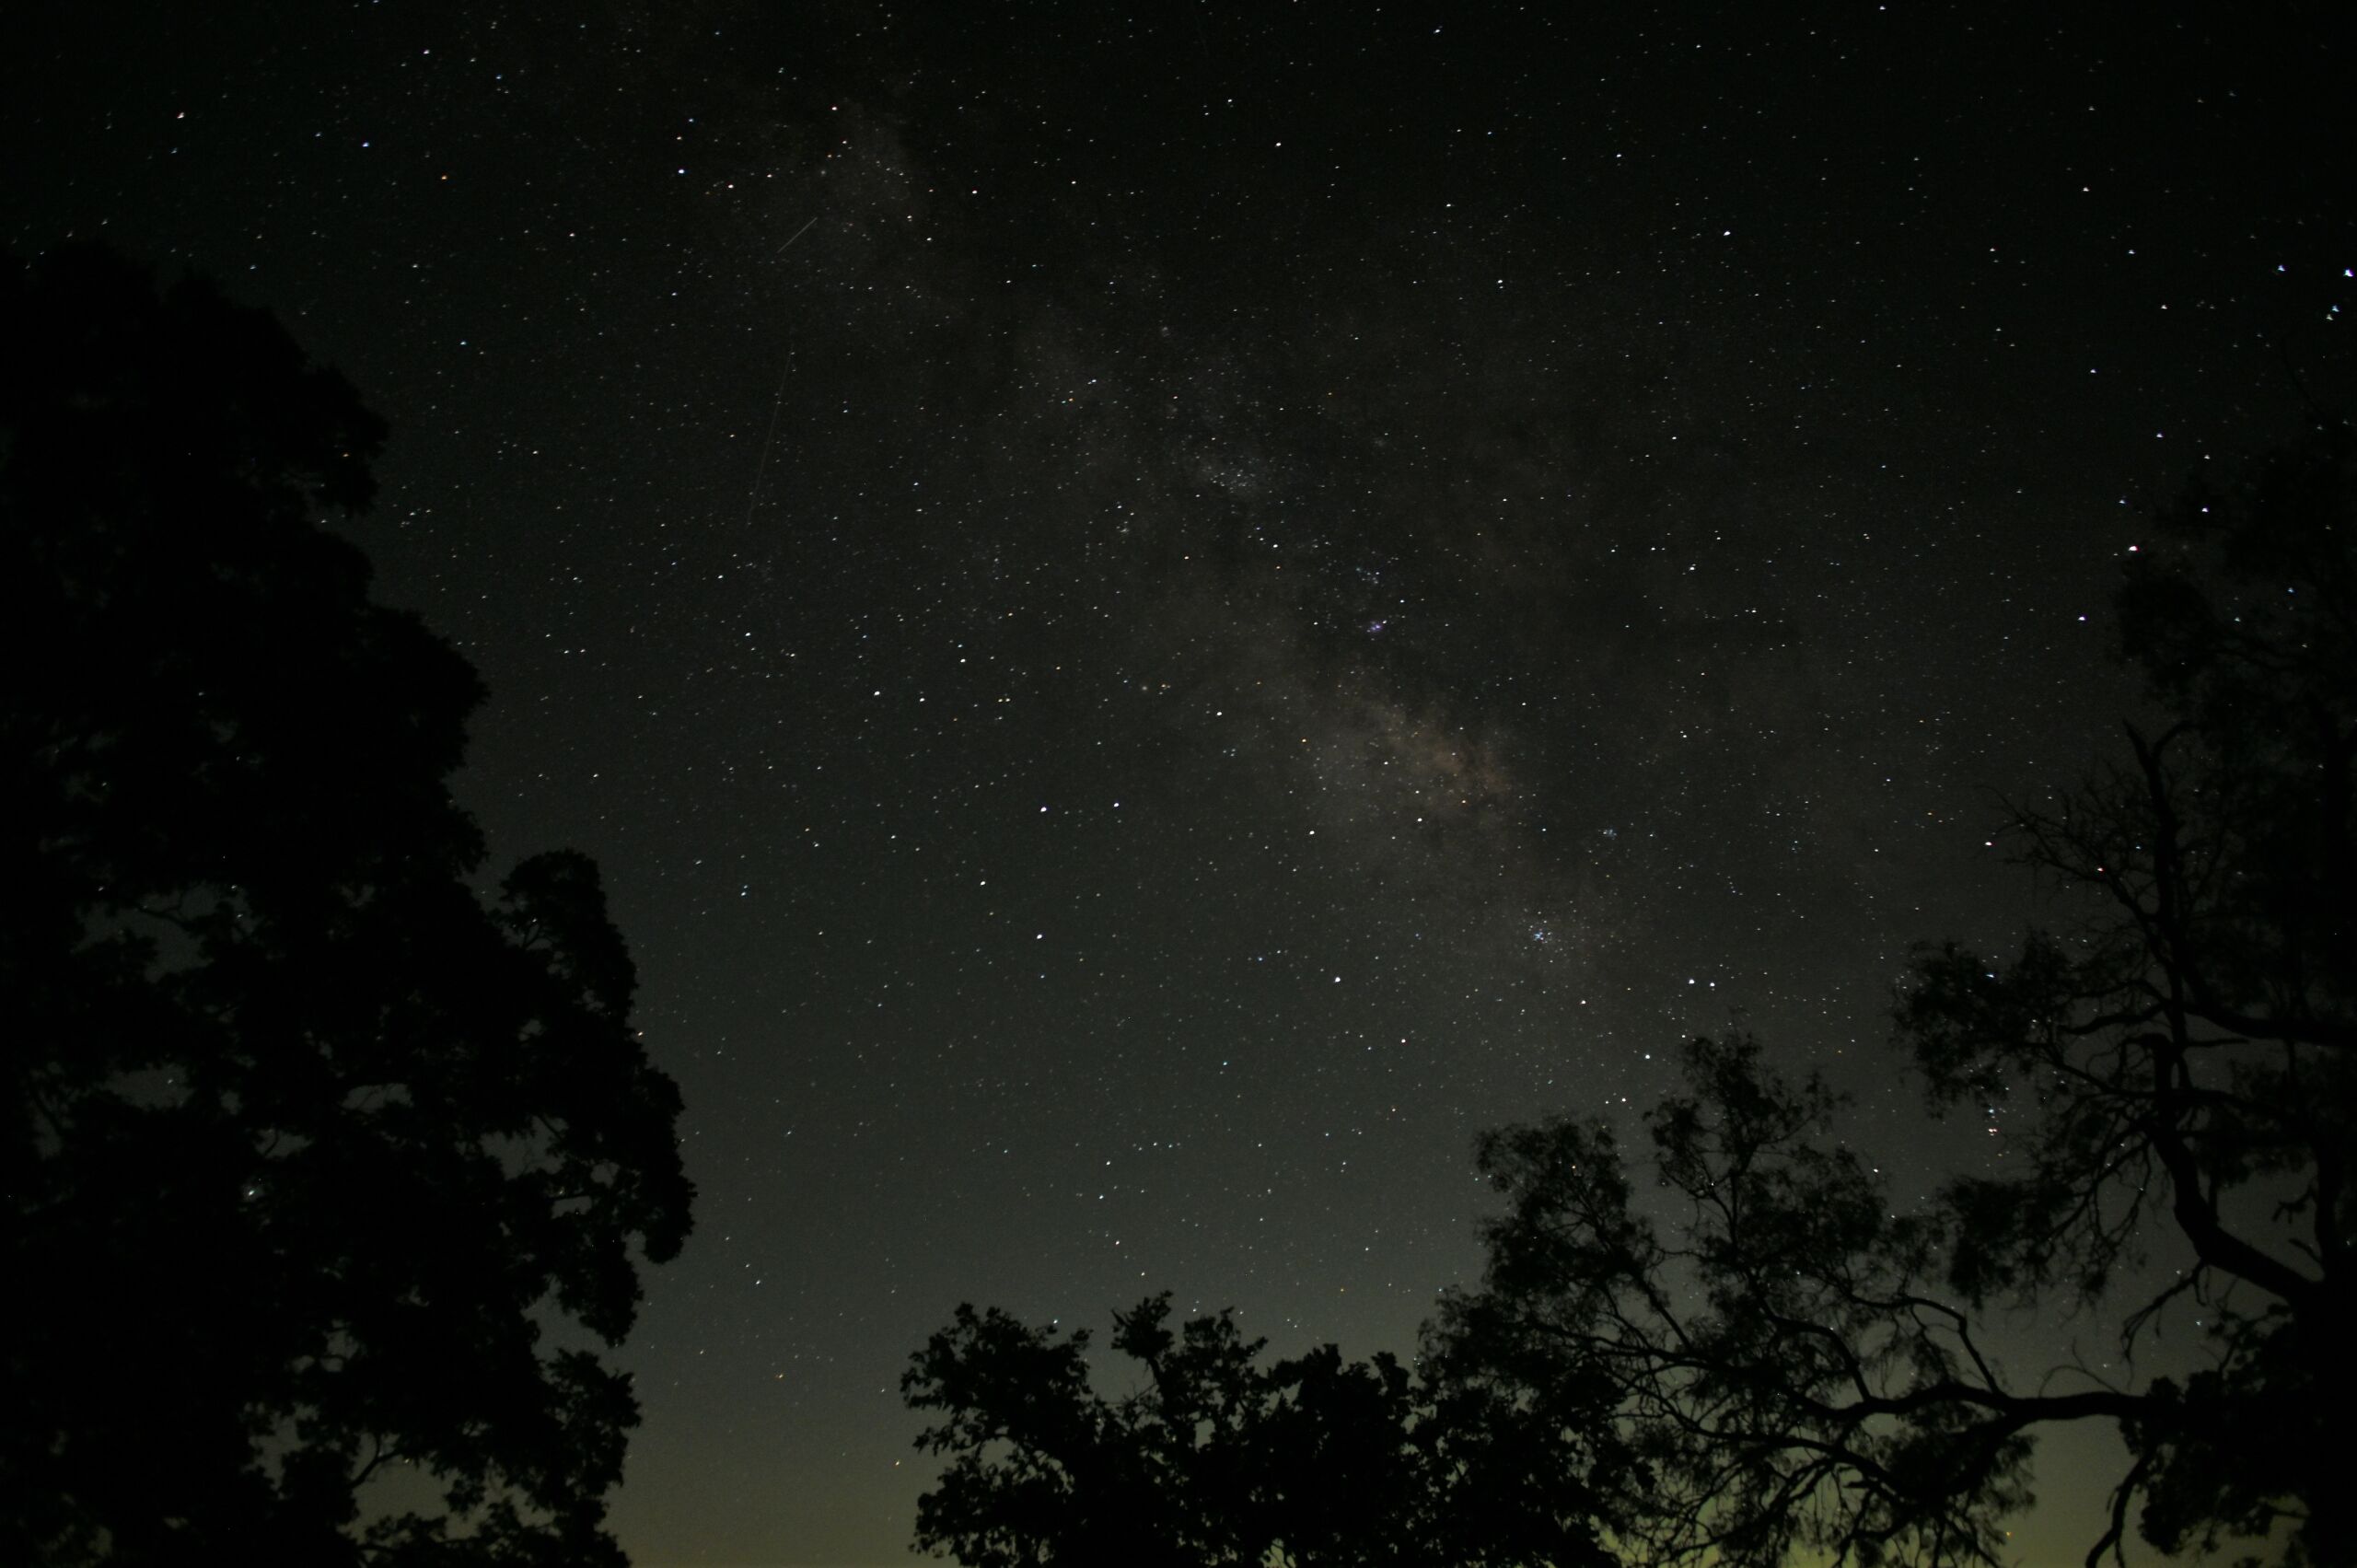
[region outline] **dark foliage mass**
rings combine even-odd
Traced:
[[[1123,1563],[1146,1568],[1258,1568],[1264,1563],[1603,1563],[1585,1477],[1600,1477],[1624,1459],[1613,1445],[1589,1442],[1585,1424],[1540,1422],[1471,1390],[1444,1391],[1387,1355],[1347,1365],[1331,1345],[1267,1366],[1225,1315],[1198,1317],[1173,1332],[1167,1295],[1117,1316],[1112,1347],[1136,1365],[1135,1391],[1109,1401],[1090,1388],[1086,1330],[1066,1336],[968,1307],[916,1356],[901,1386],[912,1408],[946,1412],[918,1446],[950,1458],[941,1481],[920,1502],[918,1544],[979,1568],[1040,1563]]]
[[[2357,1240],[2357,862],[2351,767],[2357,751],[2357,446],[2340,427],[2267,459],[2232,488],[2193,487],[2135,558],[2118,603],[2125,653],[2148,677],[2161,723],[2133,727],[2082,785],[2009,808],[2013,845],[2044,887],[2048,921],[2007,960],[1949,944],[1919,948],[1896,1028],[1935,1114],[1962,1102],[2008,1118],[2017,1160],[1951,1182],[1927,1205],[1896,1213],[1882,1172],[1837,1135],[1838,1098],[1775,1073],[1749,1038],[1695,1041],[1685,1056],[1686,1090],[1646,1116],[1644,1158],[1631,1158],[1608,1125],[1558,1119],[1489,1133],[1478,1157],[1505,1206],[1484,1228],[1489,1265],[1478,1287],[1444,1298],[1413,1383],[1396,1369],[1356,1369],[1395,1393],[1353,1428],[1385,1434],[1380,1486],[1316,1462],[1287,1470],[1259,1457],[1279,1417],[1318,1425],[1317,1396],[1289,1365],[1262,1374],[1220,1322],[1191,1324],[1251,1418],[1214,1417],[1162,1391],[1107,1408],[1088,1390],[1076,1352],[992,1314],[935,1339],[908,1381],[912,1403],[954,1413],[923,1440],[953,1461],[921,1518],[920,1541],[978,1565],[1109,1561],[1072,1522],[1119,1516],[1190,1561],[1433,1562],[1936,1564],[2006,1562],[2003,1521],[2031,1502],[2036,1435],[2060,1423],[2110,1422],[2130,1451],[2091,1563],[2128,1540],[2295,1564],[2357,1561],[2336,1434],[2357,1399],[2351,1245]],[[1991,1310],[2015,1305],[2108,1322],[2126,1371],[2009,1376],[1986,1344]],[[1298,1501],[1347,1492],[1374,1499],[1340,1536],[1274,1524]],[[1484,1486],[1479,1546],[1427,1525]],[[1202,1552],[1202,1519],[1259,1521],[1224,1557]]]
[[[2136,1460],[2117,1495],[2120,1519],[2140,1500],[2143,1536],[2166,1550],[2279,1531],[2293,1561],[2345,1562],[2357,1552],[2357,1532],[2327,1456],[2356,1391],[2350,1249],[2357,1220],[2347,1176],[2357,1142],[2357,809],[2351,784],[2357,720],[2357,450],[2344,426],[2263,463],[2232,489],[2198,484],[2162,517],[2158,548],[2140,554],[2119,601],[2125,646],[2170,718],[2163,728],[2127,733],[2124,758],[2049,807],[2014,813],[2022,858],[2074,898],[2073,921],[1999,964],[1951,947],[1924,954],[1899,1021],[1939,1103],[1987,1094],[2036,1108],[2031,1165],[2012,1179],[1960,1181],[1948,1193],[1953,1281],[1977,1304],[2000,1291],[2107,1301],[2163,1236],[2184,1266],[2124,1318],[2130,1346],[2177,1297],[2195,1304],[2209,1365],[2142,1387],[2121,1424]]]
[[[1638,1206],[1607,1130],[1562,1123],[1507,1130],[1484,1143],[1483,1166],[1510,1204],[1490,1233],[1492,1269],[1481,1289],[1446,1304],[1437,1342],[1460,1372],[1513,1391],[1587,1371],[1621,1380],[1615,1418],[1653,1464],[1641,1541],[1653,1561],[1785,1562],[1804,1547],[1861,1562],[2003,1561],[2002,1520],[2029,1498],[2033,1435],[2054,1422],[2111,1421],[2131,1452],[2095,1558],[2135,1530],[2165,1551],[2234,1545],[2279,1562],[2346,1562],[2357,1546],[2329,1454],[2351,1398],[2349,1164],[2357,1130],[2357,970],[2350,766],[2357,742],[2357,578],[2352,578],[2351,442],[2339,430],[2268,460],[2232,490],[2199,486],[2160,517],[2157,547],[2138,552],[2119,602],[2126,654],[2146,672],[2165,722],[2128,734],[2084,784],[2009,810],[2014,846],[2049,890],[2051,920],[2006,961],[1949,944],[1920,949],[1896,1022],[1933,1107],[1999,1107],[2020,1160],[2010,1172],[1955,1179],[1923,1213],[1897,1217],[1872,1167],[1827,1138],[1833,1104],[1818,1086],[1781,1082],[1747,1041],[1693,1048],[1689,1092],[1649,1118],[1655,1169],[1672,1203]],[[2007,1378],[1976,1330],[2003,1304],[2089,1313],[2114,1325],[2128,1375]],[[2164,1321],[2200,1351],[2173,1356],[2153,1342]]]
[[[0,1558],[17,1562],[619,1562],[600,1519],[637,1407],[624,1379],[587,1348],[552,1349],[543,1329],[570,1323],[611,1344],[630,1329],[640,1295],[636,1258],[671,1258],[687,1234],[690,1193],[674,1144],[677,1088],[649,1063],[629,1018],[635,977],[589,860],[567,852],[532,857],[481,896],[484,845],[447,789],[482,691],[469,664],[412,618],[370,602],[366,561],[317,517],[366,504],[382,424],[269,319],[191,281],[158,296],[142,273],[108,254],[70,250],[0,271],[0,973],[10,1012],[0,1084],[0,1260],[15,1301],[0,1380]],[[364,1483],[407,1473],[394,1502],[373,1506]]]

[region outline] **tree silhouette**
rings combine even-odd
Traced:
[[[1065,1336],[968,1306],[914,1357],[901,1387],[911,1408],[947,1412],[917,1444],[950,1458],[938,1484],[920,1500],[917,1545],[978,1568],[1111,1563],[1183,1568],[1402,1564],[1603,1564],[1581,1477],[1608,1470],[1626,1457],[1586,1442],[1584,1423],[1557,1423],[1550,1431],[1471,1389],[1443,1395],[1387,1355],[1346,1365],[1333,1346],[1263,1365],[1263,1341],[1244,1342],[1228,1315],[1197,1317],[1172,1331],[1167,1294],[1117,1317],[1112,1345],[1144,1372],[1136,1391],[1109,1401],[1090,1388],[1086,1330]]]
[[[2340,427],[2263,461],[2231,489],[2194,484],[2134,558],[2118,603],[2125,653],[2146,675],[2165,724],[2128,729],[2119,756],[2049,803],[2010,807],[2012,839],[2061,919],[2001,963],[1953,944],[1919,947],[1895,1017],[1932,1109],[2009,1105],[2018,1165],[1953,1180],[1916,1213],[1896,1213],[1884,1175],[1835,1135],[1840,1100],[1819,1079],[1780,1075],[1749,1037],[1693,1041],[1683,1057],[1685,1087],[1645,1117],[1647,1193],[1609,1124],[1558,1119],[1487,1133],[1477,1158],[1505,1206],[1484,1228],[1488,1264],[1479,1287],[1443,1297],[1413,1383],[1386,1362],[1347,1369],[1353,1414],[1290,1363],[1262,1373],[1225,1320],[1198,1320],[1175,1352],[1156,1309],[1125,1317],[1117,1345],[1149,1364],[1147,1390],[1109,1406],[1089,1392],[1080,1344],[965,1308],[903,1383],[913,1405],[954,1412],[921,1441],[954,1462],[921,1509],[919,1541],[981,1568],[1077,1561],[1541,1562],[1959,1564],[2006,1562],[2004,1518],[2030,1504],[2035,1437],[2058,1423],[2111,1422],[2130,1451],[2088,1562],[2124,1558],[2130,1527],[2165,1552],[2233,1547],[2290,1565],[2357,1562],[2337,1433],[2357,1404],[2351,1243],[2357,1240],[2357,864],[2351,773],[2357,745],[2357,444]],[[2008,1305],[2107,1317],[2122,1350],[2116,1378],[2079,1366],[2011,1378],[1986,1343],[1989,1309]],[[1353,1433],[1360,1446],[1329,1464],[1286,1425]],[[2197,1347],[2149,1371],[2165,1319]],[[1288,1522],[1333,1502],[1345,1527],[1321,1536]]]
[[[2119,602],[2125,644],[2169,719],[2053,804],[2012,807],[2014,840],[2068,921],[2001,964],[1953,944],[1920,949],[1897,1018],[1935,1107],[2010,1104],[2022,1112],[2026,1157],[2012,1174],[1957,1179],[1923,1215],[1894,1216],[1880,1177],[1827,1136],[1832,1097],[1778,1078],[1750,1041],[1698,1042],[1688,1056],[1689,1090],[1648,1119],[1666,1218],[1639,1204],[1608,1128],[1558,1121],[1492,1134],[1480,1158],[1509,1208],[1489,1229],[1490,1270],[1480,1289],[1446,1302],[1434,1349],[1460,1378],[1526,1401],[1566,1376],[1614,1380],[1613,1424],[1649,1462],[1631,1543],[1651,1562],[1783,1563],[1803,1547],[1857,1562],[2001,1561],[2001,1517],[2027,1501],[2032,1434],[2057,1421],[2113,1421],[2131,1453],[2089,1562],[2120,1550],[2131,1523],[2164,1551],[2251,1542],[2281,1562],[2348,1562],[2357,1551],[2333,1435],[2353,1407],[2350,1164],[2357,1130],[2357,950],[2350,763],[2357,735],[2357,588],[2349,433],[2335,429],[2263,463],[2231,491],[2198,485],[2160,517],[2160,549],[2139,552]],[[2115,1312],[2127,1380],[2003,1377],[1976,1329],[1996,1302]],[[2172,1312],[2195,1328],[2198,1371],[2138,1376],[2136,1357]]]
[[[1562,1382],[1604,1380],[1613,1392],[1586,1416],[1608,1423],[1643,1461],[1633,1491],[1617,1501],[1618,1548],[1635,1562],[1782,1564],[1810,1549],[1844,1562],[2001,1561],[2002,1515],[2026,1502],[2025,1427],[2038,1418],[2002,1386],[1974,1338],[1971,1319],[1937,1296],[1938,1225],[1927,1217],[1893,1215],[1881,1179],[1858,1155],[1829,1139],[1836,1098],[1816,1079],[1794,1086],[1765,1066],[1754,1040],[1694,1041],[1683,1061],[1689,1089],[1647,1116],[1659,1197],[1643,1202],[1609,1125],[1562,1121],[1504,1129],[1481,1140],[1479,1164],[1509,1205],[1485,1230],[1490,1260],[1480,1289],[1446,1299],[1430,1338],[1447,1376],[1519,1405],[1549,1399]]]
[[[158,296],[140,270],[100,251],[64,250],[0,274],[0,978],[6,998],[4,1267],[15,1291],[0,1389],[0,1554],[14,1562],[621,1562],[600,1520],[637,1408],[625,1381],[583,1344],[625,1334],[640,1296],[635,1258],[669,1259],[688,1231],[690,1193],[674,1144],[677,1087],[649,1063],[628,1018],[635,976],[588,859],[562,852],[528,859],[480,897],[481,836],[447,791],[482,691],[469,664],[412,618],[369,602],[366,559],[315,517],[365,505],[382,425],[333,373],[312,367],[277,324],[192,281]],[[421,1481],[379,1505],[361,1489],[406,1467]]]

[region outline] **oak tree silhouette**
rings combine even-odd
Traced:
[[[318,518],[366,505],[382,424],[269,319],[192,280],[158,294],[143,271],[104,251],[73,249],[0,267],[0,990],[7,1001],[0,1260],[14,1296],[0,1382],[0,1557],[20,1562],[621,1562],[600,1521],[637,1409],[626,1381],[588,1347],[627,1332],[640,1297],[637,1263],[677,1254],[691,1200],[673,1138],[680,1100],[630,1025],[634,972],[586,857],[542,854],[479,892],[485,846],[447,788],[482,691],[469,663],[410,616],[370,601],[366,561]],[[364,1486],[406,1468],[412,1481],[379,1503]]]
[[[911,1408],[944,1412],[917,1445],[949,1460],[935,1487],[920,1499],[916,1544],[976,1568],[1116,1563],[1143,1568],[1263,1568],[1268,1565],[1555,1564],[1603,1568],[1589,1485],[1629,1461],[1617,1445],[1591,1440],[1592,1423],[1538,1418],[1469,1389],[1444,1392],[1387,1354],[1346,1364],[1332,1345],[1270,1364],[1226,1314],[1196,1316],[1173,1331],[1167,1293],[1116,1316],[1112,1347],[1132,1364],[1137,1387],[1109,1400],[1091,1386],[1086,1330],[1065,1335],[968,1305],[913,1357],[901,1387]]]

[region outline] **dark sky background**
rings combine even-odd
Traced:
[[[649,1047],[682,1086],[700,1225],[624,1352],[646,1405],[615,1521],[644,1563],[898,1562],[924,1475],[895,1385],[908,1354],[961,1298],[1090,1324],[1154,1289],[1241,1318],[1277,1347],[1404,1348],[1438,1289],[1478,1270],[1475,1132],[1549,1111],[1635,1113],[1665,1090],[1681,1038],[1745,1019],[1790,1069],[1821,1068],[1858,1097],[1856,1129],[1907,1190],[2003,1156],[2003,1122],[1928,1128],[1886,1041],[1887,998],[1913,938],[2006,939],[2033,906],[1989,847],[1993,796],[2074,780],[2134,700],[2105,621],[2119,554],[2189,470],[2253,452],[2349,399],[2351,62],[2328,5],[2011,22],[1990,6],[1031,5],[316,4],[38,6],[0,53],[0,239],[21,252],[94,237],[272,308],[395,425],[378,507],[355,528],[389,600],[416,608],[479,665],[493,690],[460,788],[504,858],[564,843],[598,857],[641,967]],[[2101,1443],[2059,1444],[2028,1556],[2077,1561]],[[2102,1351],[2088,1323],[2014,1326],[2026,1368],[2044,1332]]]

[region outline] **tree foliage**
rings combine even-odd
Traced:
[[[1264,1342],[1243,1340],[1228,1314],[1196,1317],[1173,1331],[1167,1294],[1117,1317],[1112,1344],[1142,1375],[1134,1391],[1109,1401],[1090,1386],[1086,1330],[1065,1336],[968,1306],[914,1357],[901,1387],[911,1408],[945,1412],[918,1445],[949,1458],[937,1485],[920,1501],[917,1544],[977,1568],[1112,1563],[1192,1568],[1434,1563],[1580,1565],[1604,1563],[1580,1478],[1607,1471],[1626,1458],[1586,1442],[1583,1423],[1534,1421],[1472,1390],[1442,1393],[1387,1355],[1346,1364],[1329,1344],[1300,1357],[1263,1364]]]
[[[17,1297],[0,1378],[0,1555],[13,1562],[619,1562],[600,1519],[637,1407],[624,1379],[587,1348],[552,1348],[542,1327],[572,1324],[610,1345],[629,1330],[640,1295],[636,1260],[674,1256],[688,1230],[690,1193],[675,1147],[676,1086],[650,1064],[629,1019],[635,976],[589,860],[567,852],[532,857],[481,895],[482,838],[447,790],[482,690],[467,662],[410,616],[370,602],[366,559],[316,518],[366,504],[382,424],[270,319],[190,281],[158,296],[141,272],[103,252],[66,250],[0,273],[0,975],[11,1007],[0,1101],[0,1253]],[[363,1483],[409,1466],[440,1502],[367,1508]]]
[[[2125,654],[2147,677],[2161,723],[2135,727],[2082,784],[2009,809],[2012,841],[2055,917],[2003,961],[1953,943],[1920,947],[1896,1008],[1897,1034],[1937,1114],[1957,1104],[2009,1107],[2009,1162],[1949,1181],[1930,1202],[1899,1214],[1882,1172],[1839,1137],[1840,1099],[1818,1080],[1781,1075],[1750,1038],[1696,1040],[1684,1055],[1685,1088],[1645,1116],[1640,1158],[1605,1123],[1560,1119],[1496,1130],[1480,1143],[1479,1166],[1503,1198],[1479,1286],[1444,1297],[1416,1374],[1356,1419],[1385,1434],[1376,1488],[1344,1463],[1284,1469],[1256,1434],[1287,1418],[1318,1426],[1321,1397],[1286,1364],[1261,1374],[1222,1321],[1188,1330],[1225,1402],[1205,1403],[1166,1376],[1167,1338],[1134,1342],[1155,1371],[1149,1392],[1109,1407],[1089,1392],[1078,1345],[968,1311],[917,1360],[911,1402],[957,1413],[923,1441],[954,1461],[922,1516],[920,1540],[978,1565],[1106,1561],[1257,1562],[1271,1547],[1302,1562],[1385,1561],[1371,1540],[1421,1561],[1757,1565],[2005,1562],[2005,1520],[2031,1503],[2036,1437],[2061,1423],[2110,1423],[2129,1450],[2088,1562],[2124,1554],[2131,1530],[2165,1552],[2233,1551],[2290,1565],[2357,1562],[2336,1435],[2357,1401],[2351,1167],[2357,1143],[2357,881],[2351,769],[2357,743],[2356,444],[2343,427],[2267,459],[2230,488],[2194,484],[2134,557],[2118,604]],[[1989,1347],[1991,1313],[2023,1307],[2107,1324],[2120,1373],[2062,1365],[2013,1376]],[[1295,1487],[1312,1499],[1351,1491],[1383,1499],[1358,1539],[1299,1550],[1279,1520]],[[1429,1524],[1476,1493],[1499,1551]],[[1129,1536],[1070,1533],[1124,1520]]]
[[[1430,1338],[1446,1373],[1516,1403],[1547,1398],[1562,1379],[1601,1380],[1612,1392],[1596,1410],[1643,1460],[1637,1489],[1614,1501],[1620,1551],[1636,1562],[1779,1565],[1814,1553],[1858,1562],[1999,1561],[2003,1515],[2027,1500],[2026,1428],[2041,1417],[2003,1386],[1965,1314],[1938,1295],[1939,1225],[1924,1216],[1893,1214],[1881,1175],[1830,1136],[1837,1099],[1817,1079],[1793,1086],[1765,1065],[1754,1040],[1696,1040],[1684,1057],[1689,1092],[1667,1099],[1646,1118],[1657,1193],[1642,1193],[1610,1126],[1563,1120],[1503,1129],[1481,1141],[1479,1165],[1509,1205],[1486,1229],[1489,1261],[1480,1288],[1446,1298]]]
[[[1953,943],[1919,949],[1897,1022],[1933,1106],[2012,1105],[2021,1159],[2009,1172],[1956,1179],[1925,1214],[1893,1216],[1882,1179],[1827,1132],[1832,1102],[1818,1085],[1783,1083],[1747,1041],[1697,1043],[1689,1059],[1690,1090],[1649,1118],[1654,1169],[1670,1209],[1641,1203],[1608,1129],[1558,1121],[1493,1134],[1481,1164],[1506,1201],[1481,1288],[1446,1304],[1435,1347],[1460,1375],[1530,1398],[1555,1377],[1589,1369],[1620,1381],[1612,1419],[1652,1463],[1653,1494],[1630,1501],[1647,1561],[1783,1563],[1803,1548],[1856,1562],[2002,1561],[2002,1519],[2028,1500],[2030,1438],[2053,1422],[2111,1421],[2131,1450],[2091,1562],[2135,1529],[2164,1551],[2242,1546],[2290,1562],[2348,1562],[2357,1548],[2331,1452],[2353,1397],[2349,1165],[2357,1131],[2357,864],[2351,864],[2351,759],[2357,734],[2357,602],[2348,433],[2335,430],[2267,461],[2232,490],[2197,486],[2160,517],[2160,549],[2139,552],[2119,602],[2126,651],[2146,673],[2166,723],[2127,731],[2119,757],[2049,802],[2011,808],[2013,840],[2064,920],[2001,962]],[[2007,1379],[1983,1346],[1986,1309],[2007,1304],[2109,1315],[2129,1374]],[[2173,1312],[2200,1350],[2152,1376],[2156,1328]]]
[[[2271,458],[2230,489],[2198,482],[2162,517],[2158,550],[2140,553],[2119,601],[2124,642],[2169,719],[2152,734],[2130,728],[2123,758],[2048,807],[2016,809],[2013,826],[2026,862],[2078,900],[2080,918],[1999,964],[1951,945],[1923,954],[1899,1020],[1939,1103],[1984,1094],[2034,1104],[2037,1133],[2021,1174],[1954,1186],[1956,1283],[1977,1303],[2000,1290],[2104,1297],[2160,1231],[2189,1256],[2165,1290],[2126,1313],[2122,1339],[2131,1349],[2176,1296],[2199,1304],[2209,1365],[2181,1378],[2154,1378],[2121,1425],[2135,1458],[2117,1494],[2118,1520],[2140,1499],[2142,1534],[2165,1551],[2283,1531],[2289,1551],[2326,1562],[2350,1560],[2357,1537],[2326,1455],[2357,1393],[2350,1247],[2357,1224],[2347,1176],[2357,1144],[2357,872],[2351,762],[2357,745],[2357,445],[2342,426]]]

